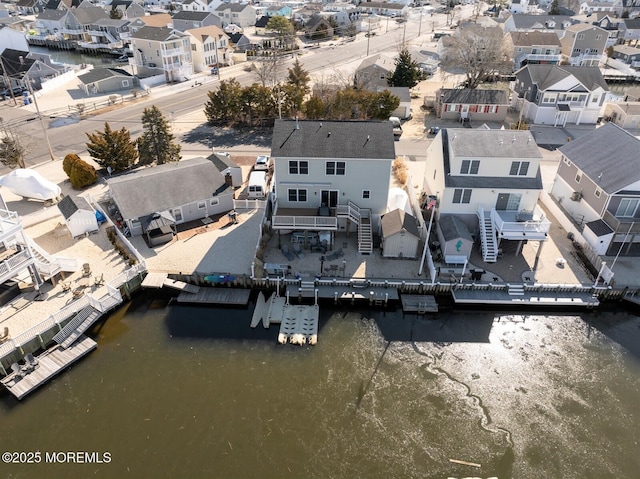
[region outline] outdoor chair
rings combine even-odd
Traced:
[[[15,362],[11,364],[11,369],[12,371],[15,375],[15,379],[20,379],[24,377],[24,375],[19,364]]]
[[[100,274],[102,275],[99,277],[96,276],[94,280],[94,285],[96,286],[100,286],[104,284],[104,274]]]
[[[84,263],[82,268],[83,277],[90,276],[91,274],[91,268],[89,263]]]
[[[286,259],[290,261],[292,261],[296,258],[295,257],[289,250],[288,246],[286,245],[282,247],[282,252]]]
[[[304,258],[304,254],[298,243],[294,243],[293,246],[293,251],[298,258]]]
[[[25,355],[25,361],[27,365],[31,366],[32,369],[36,369],[35,368],[38,364],[38,360],[34,357],[32,353],[29,353]]]

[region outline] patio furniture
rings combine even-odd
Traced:
[[[104,274],[100,274],[102,275],[99,277],[95,277],[94,281],[94,285],[96,286],[100,286],[104,284]]]
[[[24,376],[20,366],[17,362],[15,362],[11,364],[11,369],[14,374],[14,379],[18,380],[23,378]]]
[[[299,258],[304,258],[304,254],[298,243],[293,243],[293,251],[295,255]]]
[[[84,263],[82,268],[83,277],[90,276],[91,274],[91,268],[89,263]]]
[[[287,245],[284,245],[281,250],[286,259],[290,261],[293,261],[295,258],[294,254],[291,253]]]

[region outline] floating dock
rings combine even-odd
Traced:
[[[456,304],[485,304],[542,307],[577,307],[594,308],[600,305],[599,299],[590,292],[570,291],[544,291],[526,290],[520,285],[507,285],[507,288],[478,290],[468,289],[453,289],[451,293]]]
[[[201,287],[196,294],[184,291],[179,294],[176,300],[179,303],[219,304],[232,305],[248,305],[251,290],[247,289],[229,288],[210,288]]]
[[[148,288],[161,289],[162,287],[166,287],[193,294],[197,294],[200,289],[198,286],[187,283],[186,282],[169,279],[167,273],[160,273],[148,272],[141,285],[144,288]]]
[[[19,400],[26,396],[77,361],[92,351],[97,348],[97,343],[86,336],[82,335],[72,344],[66,349],[58,345],[42,353],[37,359],[38,362],[34,370],[21,373],[25,376],[21,377],[15,373],[10,374],[0,381],[6,388],[10,392]]]
[[[319,311],[319,305],[310,306],[302,305],[285,305],[281,321],[280,330],[278,337],[278,343],[285,344],[288,342],[292,344],[303,345],[307,343],[314,346],[317,342]]]
[[[402,294],[401,296],[402,308],[405,313],[410,312],[414,312],[420,314],[438,312],[438,305],[433,295],[410,295]]]
[[[251,324],[251,328],[255,328],[261,321],[265,321],[267,317],[269,306],[266,301],[263,292],[260,292],[258,295],[255,308],[252,317]]]

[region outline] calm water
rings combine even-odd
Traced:
[[[68,50],[49,49],[45,47],[37,46],[30,46],[29,50],[35,53],[48,54],[54,62],[58,63],[79,65],[84,64],[92,64],[96,67],[116,66],[121,67],[128,64],[115,62],[117,56],[107,55],[99,55],[101,56],[83,54],[76,51]]]
[[[300,477],[319,478],[446,478],[450,477],[549,478],[636,478],[639,470],[640,318],[624,313],[591,313],[584,316],[523,316],[504,313],[457,312],[440,314],[435,321],[395,313],[323,309],[318,346],[306,348],[276,345],[277,328],[250,330],[250,310],[169,306],[141,295],[93,332],[100,345],[94,353],[20,404],[4,391],[0,392],[0,451],[86,451],[111,454],[109,464],[58,464],[0,465],[1,477],[196,478]],[[481,468],[452,464],[450,458],[481,464]]]

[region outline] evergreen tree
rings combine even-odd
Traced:
[[[424,78],[424,76],[418,64],[411,56],[407,49],[403,49],[395,61],[396,68],[391,76],[387,80],[388,85],[394,87],[407,87],[411,88]]]
[[[320,97],[315,95],[310,98],[304,103],[304,110],[306,118],[311,119],[323,119],[325,115],[325,109],[323,101]]]
[[[287,83],[288,83],[302,90],[306,95],[310,90],[309,84],[310,78],[309,72],[305,70],[299,62],[297,57],[292,67],[288,69],[288,74]]]
[[[70,181],[74,189],[80,189],[93,184],[97,181],[98,177],[94,167],[78,157],[76,161],[73,162],[69,176]]]
[[[174,136],[170,131],[170,126],[168,122],[157,107],[154,104],[151,108],[144,108],[142,117],[143,133],[137,142],[139,156],[141,164],[150,164],[155,162],[159,165],[180,160],[180,153],[181,147],[174,142]]]
[[[138,152],[136,148],[136,142],[131,139],[130,132],[124,127],[120,130],[113,131],[109,124],[105,122],[104,132],[98,131],[94,133],[86,133],[88,138],[87,149],[90,155],[101,167],[106,168],[110,167],[113,172],[119,172],[130,168],[135,164],[138,157]]]
[[[373,118],[381,120],[387,120],[398,107],[400,103],[400,99],[388,90],[377,93],[373,93],[369,102],[370,107],[367,113],[369,118]]]
[[[551,4],[551,6],[548,13],[550,14],[548,15],[559,15],[560,13],[559,4],[559,0],[553,0]]]
[[[217,90],[208,92],[209,100],[205,103],[204,112],[208,122],[212,124],[223,122],[237,121],[240,117],[242,102],[242,87],[236,79],[222,80]]]
[[[274,32],[278,41],[278,47],[287,49],[293,42],[294,36],[294,27],[288,19],[279,15],[271,16],[265,28],[268,31]]]

